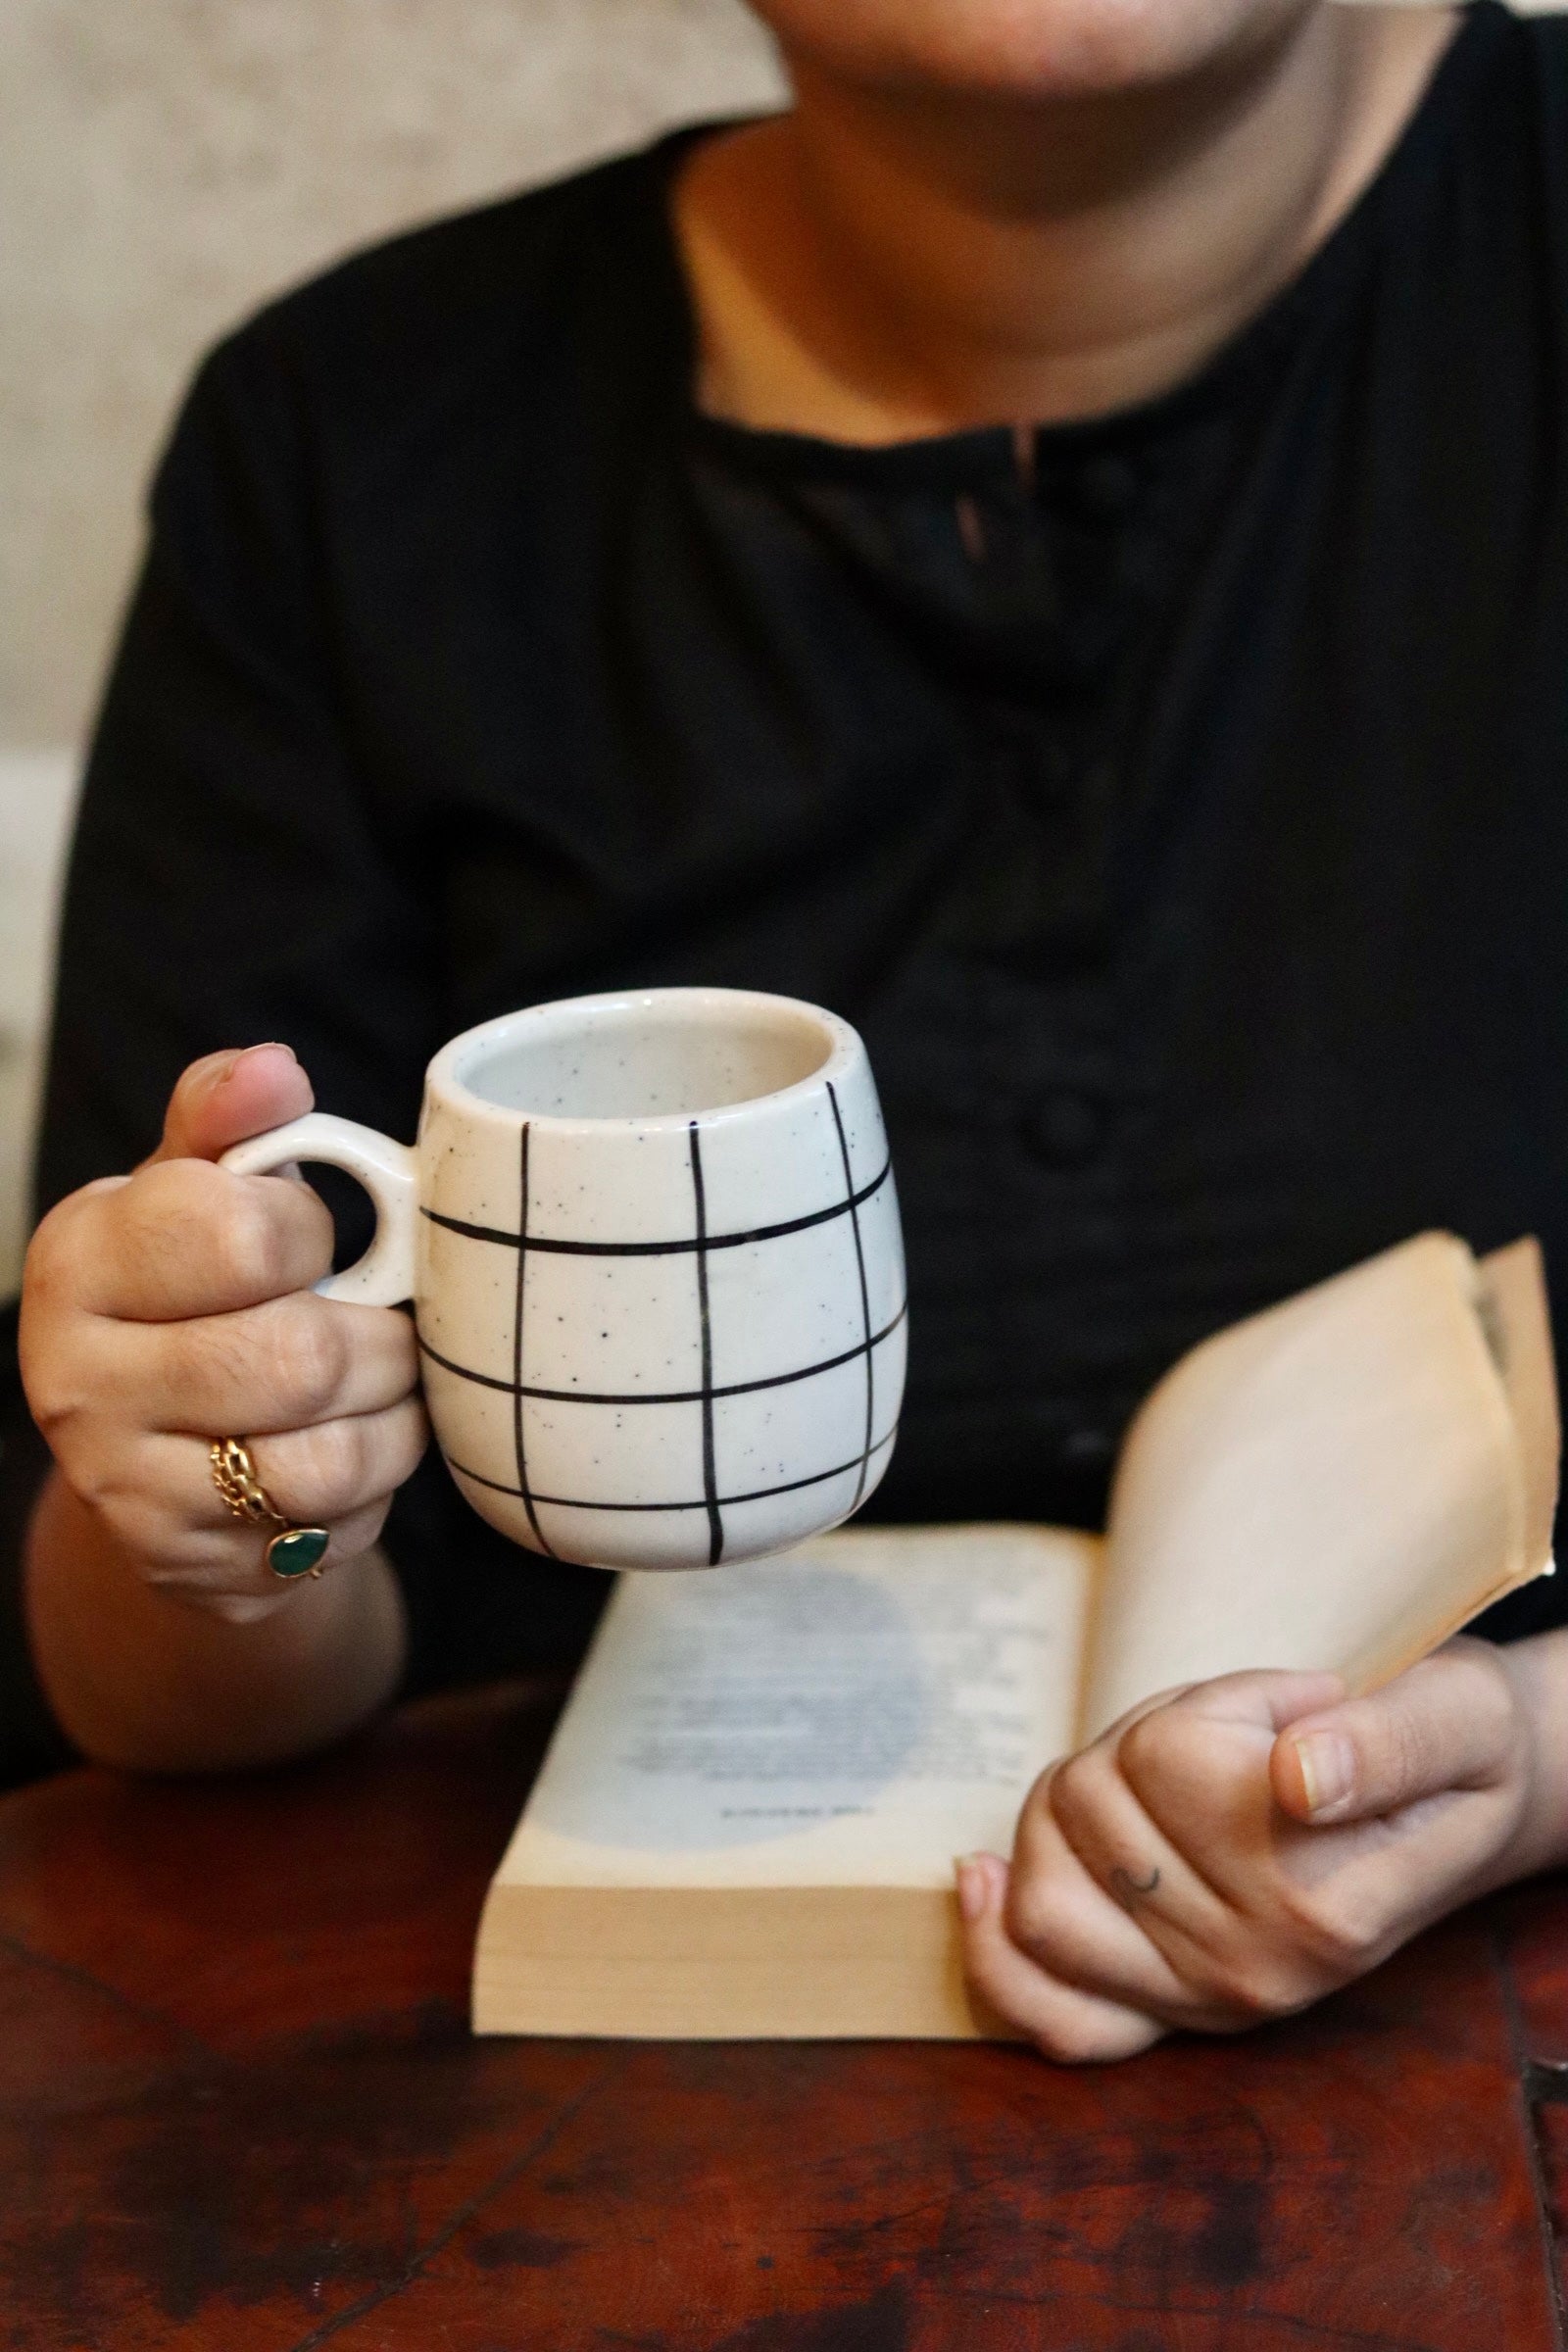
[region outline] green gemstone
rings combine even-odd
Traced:
[[[295,1578],[309,1573],[318,1566],[328,1545],[329,1532],[318,1528],[298,1528],[278,1534],[268,1546],[268,1561],[273,1572],[283,1578]]]

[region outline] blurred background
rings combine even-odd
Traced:
[[[559,173],[677,121],[769,106],[781,87],[770,51],[736,0],[4,0],[0,13],[0,1298],[16,1288],[59,868],[84,736],[139,543],[142,490],[176,399],[200,352],[260,301],[346,250],[411,221]]]

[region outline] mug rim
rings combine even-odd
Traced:
[[[470,1119],[514,1129],[523,1124],[564,1134],[602,1134],[618,1130],[683,1133],[699,1118],[706,1126],[745,1118],[766,1107],[790,1103],[846,1077],[864,1050],[854,1025],[826,1007],[780,994],[713,986],[673,986],[614,990],[545,1002],[496,1016],[453,1036],[432,1057],[424,1074],[426,1091]],[[533,1024],[568,1012],[631,1011],[680,1004],[735,1010],[746,1008],[807,1017],[827,1039],[830,1051],[813,1070],[789,1086],[706,1109],[647,1114],[590,1115],[514,1108],[494,1102],[468,1086],[461,1066],[493,1043],[514,1038]]]

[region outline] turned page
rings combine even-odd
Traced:
[[[1125,1444],[1112,1497],[1105,1564],[1090,1625],[1079,1732],[1088,1739],[1154,1691],[1234,1670],[1261,1667],[1324,1668],[1342,1673],[1350,1689],[1369,1689],[1415,1660],[1503,1592],[1547,1569],[1557,1476],[1557,1412],[1544,1282],[1536,1245],[1524,1242],[1481,1264],[1451,1236],[1428,1233],[1209,1340],[1177,1364],[1142,1408]]]
[[[497,1881],[547,1886],[951,1886],[953,1854],[983,1845],[1009,1846],[1019,1803],[1043,1764],[1070,1744],[1088,1591],[1101,1548],[1093,1538],[1000,1525],[902,1532],[858,1531],[828,1537],[784,1559],[621,1580]]]

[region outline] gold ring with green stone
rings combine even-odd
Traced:
[[[329,1544],[329,1531],[321,1527],[294,1526],[274,1506],[259,1480],[248,1446],[238,1438],[212,1441],[209,1452],[215,1486],[232,1516],[251,1524],[275,1529],[266,1547],[267,1566],[281,1580],[292,1581],[307,1574],[318,1579],[321,1574],[320,1562]]]

